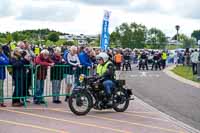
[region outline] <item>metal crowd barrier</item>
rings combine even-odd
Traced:
[[[34,88],[34,97],[35,99],[39,98],[41,100],[45,101],[45,97],[52,97],[52,101],[55,100],[59,100],[59,97],[62,96],[70,96],[71,93],[73,89],[73,87],[79,84],[79,80],[78,79],[80,74],[82,74],[89,75],[89,71],[87,68],[81,67],[83,68],[76,67],[72,67],[68,65],[55,65],[51,67],[46,68],[48,67],[41,66],[37,65],[39,66],[36,66],[34,82],[35,87]],[[68,89],[71,84],[71,91],[67,91],[67,87]],[[47,102],[45,102],[46,104],[47,106]],[[42,92],[39,91],[43,90],[42,91]]]
[[[85,68],[74,68],[68,65],[57,65],[50,67],[46,67],[37,65],[37,66],[28,65],[17,67],[10,65],[1,65],[0,68],[0,102],[5,100],[10,99],[14,102],[23,102],[25,107],[27,106],[27,99],[33,98],[34,100],[38,98],[39,99],[45,99],[45,97],[48,97],[57,98],[61,96],[69,96],[70,94],[71,93],[66,91],[67,85],[72,84],[72,88],[76,85],[80,84],[79,83],[78,78],[80,74],[85,74],[87,77],[90,73],[89,69]]]
[[[11,99],[13,104],[14,103],[19,102],[23,102],[25,107],[27,106],[27,104],[26,100],[33,94],[33,90],[34,86],[33,81],[34,76],[33,75],[33,69],[32,65],[18,66],[4,65],[6,66],[2,65],[0,67],[0,101],[2,102],[7,99]]]

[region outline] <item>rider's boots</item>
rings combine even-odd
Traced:
[[[107,101],[108,99],[107,104],[108,106],[112,106],[113,104],[112,96],[111,95],[107,95]]]

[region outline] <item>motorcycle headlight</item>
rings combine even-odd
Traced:
[[[79,77],[79,81],[81,84],[84,80],[85,77],[82,73]]]

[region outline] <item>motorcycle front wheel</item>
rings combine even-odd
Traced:
[[[80,116],[88,114],[88,111],[89,113],[91,109],[93,104],[92,99],[92,98],[89,93],[85,92],[75,92],[77,93],[72,93],[72,94],[69,99],[68,104],[69,102],[69,107],[72,112],[77,115]]]
[[[113,109],[117,112],[122,112],[126,111],[129,105],[129,101],[128,96],[125,92],[126,91],[117,91],[114,96],[114,105]]]

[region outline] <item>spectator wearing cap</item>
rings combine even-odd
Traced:
[[[0,66],[1,64],[0,69],[0,106],[2,107],[6,107],[6,105],[4,105],[4,98],[3,100],[4,96],[4,88],[3,90],[4,86],[4,81],[6,77],[5,68],[4,64],[5,65],[8,65],[9,63],[9,59],[8,58],[4,53],[2,47],[0,47]]]
[[[35,61],[36,65],[39,65],[38,69],[36,71],[37,78],[35,79],[37,80],[36,83],[36,87],[34,99],[34,103],[37,104],[43,104],[45,103],[43,98],[44,86],[44,81],[46,78],[47,74],[47,70],[49,66],[53,66],[54,64],[52,60],[50,59],[49,52],[49,51],[45,49],[41,51],[40,55],[36,57]]]
[[[61,49],[60,47],[56,47],[54,50],[54,52],[51,58],[52,60],[55,64],[55,66],[51,67],[50,74],[50,78],[52,82],[52,89],[53,99],[53,103],[60,104],[61,102],[59,98],[61,86],[61,82],[64,77],[64,68],[65,70],[64,66],[61,65],[65,63],[64,62],[61,55]]]

